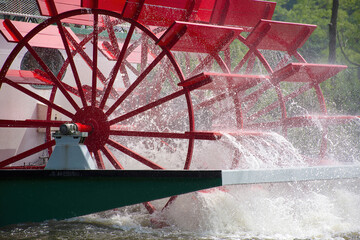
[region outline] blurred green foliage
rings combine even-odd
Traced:
[[[331,79],[326,81],[321,84],[327,103],[329,113],[334,113],[353,114],[360,115],[360,26],[360,0],[339,0],[339,6],[337,24],[337,30],[338,36],[336,54],[336,64],[348,65],[347,69]],[[299,51],[309,63],[327,63],[329,52],[329,26],[332,10],[332,0],[278,0],[273,18],[273,20],[311,24],[317,25],[316,29],[309,39]]]

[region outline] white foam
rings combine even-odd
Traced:
[[[314,184],[313,185],[297,184],[285,184],[228,187],[226,191],[217,189],[208,193],[200,192],[181,196],[163,213],[167,221],[185,231],[207,233],[215,236],[224,235],[231,235],[281,239],[302,238],[328,238],[336,234],[360,231],[360,211],[359,207],[360,201],[360,194],[340,187],[329,190],[320,189]]]
[[[237,137],[227,133],[222,133],[223,137],[219,141],[211,142],[204,142],[198,143],[193,159],[192,167],[199,169],[252,169],[269,168],[286,167],[305,166],[307,164],[296,148],[282,136],[274,132],[269,132],[264,135],[258,136],[252,135]],[[234,161],[238,161],[238,163],[234,163]]]
[[[263,238],[272,239],[292,239],[296,238],[327,239],[335,239],[343,233],[360,233],[360,191],[358,187],[360,180],[322,181],[303,183],[289,183],[240,186],[234,186],[208,191],[203,191],[179,196],[168,208],[151,216],[147,214],[134,212],[121,213],[111,218],[112,224],[117,224],[123,228],[140,229],[139,231],[146,231],[151,224],[148,219],[154,218],[165,223],[170,226],[161,231],[179,232],[179,236],[189,232],[194,236],[199,235],[205,235],[215,239]],[[231,169],[237,156],[241,156],[236,167],[243,169],[259,169],[264,168],[304,166],[309,165],[296,149],[283,136],[271,132],[261,136],[248,136],[236,137],[225,133],[223,138],[219,141],[202,141],[196,145],[192,164],[192,168],[205,169]],[[158,152],[157,158],[163,164],[171,158],[171,152]],[[187,144],[178,144],[177,152],[184,154],[187,149]],[[161,203],[159,209],[165,204]],[[237,151],[241,155],[236,155]]]
[[[360,194],[356,186],[360,181],[343,181],[322,181],[303,183],[296,183],[268,184],[244,186],[234,186],[179,196],[175,202],[163,212],[162,216],[166,222],[179,228],[184,231],[188,231],[200,233],[207,233],[213,236],[234,236],[279,239],[308,238],[332,238],[341,233],[360,232]],[[194,155],[194,165],[198,168],[231,168],[235,150],[241,152],[241,158],[238,167],[251,169],[299,166],[308,165],[304,159],[294,147],[281,136],[275,133],[271,133],[265,136],[246,136],[239,139],[226,133],[220,142],[207,142],[202,144],[203,149]]]

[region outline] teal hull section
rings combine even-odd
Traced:
[[[25,222],[37,222],[52,219],[64,219],[88,214],[143,202],[214,187],[222,186],[221,171],[183,171],[161,170],[157,171],[135,170],[15,170],[0,170],[0,226]]]

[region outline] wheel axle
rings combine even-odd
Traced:
[[[62,125],[61,125],[59,130],[62,135],[74,135],[78,133],[79,132],[86,132],[90,133],[93,129],[92,126],[86,125],[79,123],[66,123]]]

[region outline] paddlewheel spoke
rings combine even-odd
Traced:
[[[78,93],[81,99],[81,101],[84,107],[87,106],[87,102],[86,101],[84,92],[82,87],[81,82],[73,57],[76,54],[72,54],[66,37],[66,32],[65,34],[66,29],[61,25],[61,22],[57,22],[60,34],[65,48],[69,63],[70,63],[71,69],[73,73],[74,78],[76,83]],[[74,93],[76,91],[70,91]],[[77,53],[75,50],[74,53]]]
[[[94,107],[96,106],[96,96],[97,84],[98,58],[98,17],[99,17],[97,13],[94,13],[93,16],[94,17],[93,24],[93,58],[92,77],[92,82],[91,101],[91,106]]]
[[[69,117],[73,117],[73,114],[65,109],[49,101],[35,93],[20,85],[10,80],[6,79],[4,80],[6,81],[2,81],[8,84],[18,90],[35,99],[56,110],[60,112]]]
[[[208,132],[187,132],[183,133],[169,132],[145,132],[124,130],[110,130],[110,135],[119,136],[131,136],[140,137],[161,138],[182,139],[195,139],[212,140],[220,139],[221,135],[220,133]]]
[[[97,165],[98,169],[105,169],[105,165],[100,151],[97,151],[93,152],[94,157]]]
[[[91,58],[83,49],[86,44],[91,41],[94,37],[93,38],[94,33],[89,34],[89,36],[85,37],[79,44],[68,31],[65,31],[67,37],[70,43],[74,46],[75,50],[74,50],[72,55],[75,56],[76,54],[80,54],[80,55],[84,60],[85,62],[93,72],[95,66],[96,70],[97,76],[104,85],[106,85],[107,80],[103,73],[100,71]],[[93,88],[90,89],[91,93],[86,93],[85,96],[86,100],[91,103],[91,99]],[[114,96],[118,96],[117,92],[113,90],[111,92]],[[105,30],[100,28],[100,30],[104,31]]]
[[[103,146],[101,149],[101,150],[104,154],[114,167],[116,169],[124,169],[124,168],[121,164],[117,159],[115,156],[107,146]]]
[[[149,73],[161,60],[165,55],[167,53],[164,51],[159,55],[158,55],[156,59],[152,61],[152,62],[141,74],[130,87],[126,89],[126,90],[121,96],[110,108],[106,113],[108,115],[109,115],[114,112],[117,107],[131,94],[134,90],[144,79]]]
[[[164,168],[146,158],[126,147],[112,140],[108,140],[108,144],[124,153],[125,154],[131,157],[145,165],[153,169],[164,169]]]
[[[115,124],[116,124],[127,119],[135,116],[155,107],[165,103],[173,99],[185,94],[186,90],[183,89],[168,96],[157,100],[137,109],[132,111],[128,113],[118,117],[108,122],[112,125]]]
[[[279,101],[277,100],[267,106],[267,107],[260,110],[247,118],[247,121],[252,122],[252,120],[256,119],[269,112],[273,110],[279,106]],[[297,90],[292,93],[287,95],[284,97],[284,101],[287,102],[295,98],[300,95],[309,90],[313,87],[313,84],[309,83],[311,84],[304,85],[302,86]]]
[[[149,213],[152,214],[155,212],[156,208],[149,202],[144,202],[143,204]]]
[[[59,79],[57,78],[45,63],[43,59],[39,56],[32,46],[31,47],[28,43],[24,43],[27,49],[38,63],[43,69],[49,77],[53,83],[57,86],[64,95],[74,108],[76,111],[80,108],[66,90]],[[21,40],[23,37],[21,34],[11,22],[12,21],[5,21],[5,23],[11,30],[15,35],[17,39]]]
[[[76,67],[74,61],[73,56],[69,47],[65,32],[66,30],[62,25],[61,20],[57,21],[56,22],[61,38],[64,47],[68,58],[68,60],[67,60],[70,64],[77,87],[78,93],[81,98],[81,99],[83,106],[87,106],[87,105],[84,94],[81,84],[80,78]],[[50,13],[53,16],[59,15],[58,14],[54,1],[48,1]],[[72,90],[71,87],[65,87],[69,92],[75,93],[76,91],[69,91],[69,88]]]
[[[52,140],[36,147],[30,149],[26,151],[9,158],[0,162],[0,168],[2,168],[22,160],[27,157],[28,157],[55,145],[55,140]]]
[[[58,127],[66,122],[62,121],[58,121],[38,120],[8,120],[0,119],[0,128],[37,128],[54,127]]]
[[[124,43],[122,49],[117,57],[116,63],[111,72],[109,81],[106,89],[102,99],[101,101],[100,108],[104,108],[104,106],[108,98],[118,72],[122,64],[129,44],[135,28],[134,24],[133,26],[132,24],[127,35]],[[124,83],[125,87],[129,88],[130,83],[128,79],[128,78],[127,74]]]

